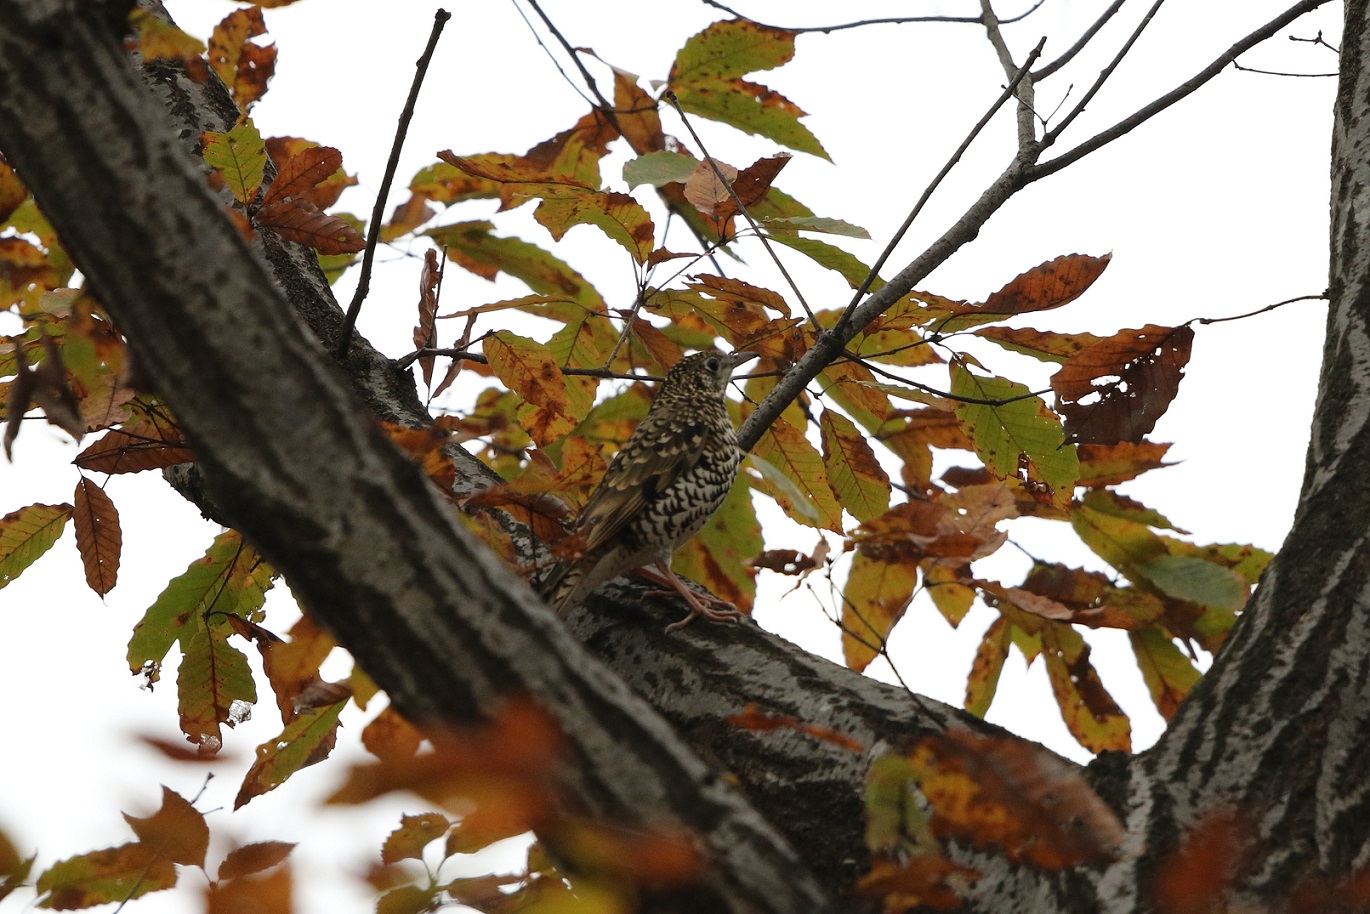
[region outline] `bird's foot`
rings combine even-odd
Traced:
[[[690,612],[685,618],[666,627],[666,632],[674,632],[687,626],[696,618],[701,616],[715,622],[738,622],[745,618],[745,614],[738,610],[732,603],[707,592],[696,592],[687,586],[668,570],[664,574],[640,569],[645,576],[670,588],[645,592],[644,597],[663,596],[679,596],[684,598],[690,607]]]

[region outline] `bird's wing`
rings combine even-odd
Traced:
[[[649,415],[612,460],[601,482],[592,494],[578,520],[577,528],[586,534],[586,552],[592,552],[617,536],[653,497],[669,488],[679,477],[697,464],[703,455],[709,432],[707,424],[678,421],[655,421]]]

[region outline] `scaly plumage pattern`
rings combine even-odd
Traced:
[[[559,611],[578,605],[600,584],[633,569],[654,565],[660,582],[682,596],[690,606],[690,614],[667,630],[682,627],[701,615],[717,621],[738,619],[740,613],[727,602],[689,590],[669,569],[672,553],[697,533],[725,499],[734,482],[741,457],[734,428],[725,405],[726,387],[734,368],[758,355],[751,352],[722,353],[707,351],[684,358],[669,371],[649,412],[614,458],[578,518],[573,532],[584,535],[584,553],[552,570],[540,587],[549,605]]]

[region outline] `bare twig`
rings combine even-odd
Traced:
[[[1035,102],[1035,87],[1030,77],[1019,78],[1016,93],[1019,103],[1017,110],[1018,140],[1019,149],[1024,152],[1036,144]],[[1016,64],[999,27],[999,22],[993,10],[990,0],[981,0],[982,19],[988,38],[998,57],[1007,78],[1014,79],[1020,69]]]
[[[435,12],[433,25],[425,50],[416,64],[416,71],[405,106],[402,111],[382,182],[378,192],[369,226],[362,266],[355,294],[348,308],[338,341],[336,354],[339,359],[346,358],[359,311],[368,293],[372,264],[384,217],[385,206],[397,167],[399,158],[420,90],[436,45],[444,26],[452,15],[445,10],[439,9]]]
[[[723,174],[716,161],[707,151],[702,140],[683,111],[674,92],[668,89],[662,94],[673,106],[692,138],[699,147],[705,161],[708,162],[717,179],[727,191],[732,201],[754,232],[784,278],[813,326],[819,328],[817,320],[799,288],[778,256],[730,182]]]
[[[854,310],[864,297],[883,266],[923,209],[931,196],[1004,103],[1013,96],[1019,83],[1027,76],[1030,68],[1040,55],[1046,41],[1044,37],[1029,55],[1023,66],[1013,76],[1008,85],[966,136],[960,145],[925,189],[908,216],[886,246],[853,296],[851,301],[837,322],[836,328],[844,329]]]
[[[807,33],[816,32],[827,33],[874,25],[906,24],[911,23],[940,23],[973,24],[981,22],[981,17],[938,16],[893,17],[862,20],[830,25],[804,27],[771,25],[757,21],[716,0],[702,0],[706,5],[719,9],[735,17],[752,22],[763,27],[796,33]],[[1046,0],[1038,0],[1029,9],[1013,18],[1002,20],[1004,24],[1017,22],[1026,18],[1041,6]]]
[[[526,0],[530,7],[535,11],[546,27],[561,45],[579,71],[584,82],[596,101],[587,100],[604,114],[617,127],[614,107],[601,93],[595,80],[584,65],[575,49],[544,12],[536,0]],[[558,69],[567,82],[572,82],[557,63]],[[547,50],[539,37],[538,42]],[[549,50],[547,55],[552,56]]]
[[[1238,61],[1233,61],[1233,66],[1237,71],[1263,75],[1306,78],[1313,77],[1320,78],[1340,76],[1339,72],[1313,73],[1303,73],[1267,70],[1243,66]]]
[[[443,348],[423,348],[407,354],[396,361],[396,367],[400,370],[404,370],[414,363],[417,359],[430,356],[441,356],[481,364],[488,364],[488,359],[484,354],[463,349]],[[561,367],[561,372],[565,375],[585,376],[606,379],[618,379],[635,381],[660,382],[663,378],[653,375],[616,373],[603,368]]]
[[[1241,54],[1268,38],[1298,18],[1330,1],[1328,0],[1302,0],[1283,13],[1245,36],[1193,77],[1184,83],[1110,127],[1055,158],[1031,167],[1028,176],[1029,183],[1054,173],[1126,134],[1154,116],[1195,91],[1221,72]],[[1047,143],[1056,138],[1071,118],[1083,108],[1085,102],[1081,102],[1066,121],[1047,134],[1042,142]]]
[[[1193,324],[1209,325],[1217,323],[1240,320],[1259,315],[1296,302],[1310,300],[1328,300],[1328,292],[1300,296],[1288,299],[1268,305],[1253,311],[1231,316],[1214,318],[1193,318],[1185,322],[1181,326]]]
[[[1094,36],[1113,16],[1121,7],[1126,0],[1115,0],[1112,4],[1101,14],[1071,47],[1058,58],[1034,72],[1032,76],[1035,81],[1039,82],[1050,76],[1070,62],[1089,42]]]

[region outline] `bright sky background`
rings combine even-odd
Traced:
[[[200,802],[216,835],[302,841],[296,853],[298,910],[367,910],[348,874],[363,870],[402,811],[424,812],[422,801],[396,800],[360,814],[309,805],[330,790],[342,766],[312,768],[237,813],[227,812],[253,748],[280,730],[269,696],[209,769],[173,765],[129,741],[134,733],[177,739],[173,670],[154,694],[140,689],[123,662],[129,630],[167,582],[202,554],[217,530],[152,474],[113,478],[107,488],[121,511],[125,548],[118,586],[103,602],[85,588],[71,534],[0,594],[0,663],[10,688],[0,719],[6,742],[0,826],[23,850],[38,848],[40,864],[131,839],[118,811],[144,816],[157,806],[161,782],[192,798],[209,770],[216,775]],[[1211,84],[1114,145],[1021,193],[922,288],[955,298],[981,299],[1020,272],[1064,253],[1114,254],[1111,266],[1084,298],[1058,311],[1013,322],[1043,329],[1096,332],[1243,313],[1325,288],[1329,143],[1334,82],[1229,71]],[[812,114],[805,120],[835,162],[797,154],[777,183],[819,213],[865,226],[874,242],[839,242],[868,263],[1006,80],[978,26],[923,24],[800,36],[794,63],[751,78],[781,91]],[[1326,308],[1306,301],[1245,321],[1200,327],[1179,398],[1153,434],[1180,463],[1122,488],[1206,542],[1244,542],[1276,550],[1289,526],[1302,471]],[[315,0],[265,14],[282,56],[270,91],[252,115],[264,135],[297,135],[338,147],[361,182],[337,208],[369,215],[402,103],[433,18],[430,4]],[[456,5],[424,88],[390,203],[402,203],[408,178],[442,150],[519,152],[569,126],[587,109],[537,45],[512,2]],[[1187,78],[1233,42],[1289,5],[1287,0],[1210,1],[1166,6],[1113,80],[1066,137],[1077,142]],[[683,40],[723,14],[701,4],[547,0],[543,6],[571,42],[647,79],[662,79]],[[894,634],[890,648],[905,680],[916,690],[959,706],[972,655],[993,613],[979,607],[953,632],[926,601],[918,601]],[[16,445],[16,464],[0,464],[0,515],[35,502],[68,502],[77,479],[73,446],[51,426],[28,422]],[[890,262],[901,267],[952,222],[1012,155],[1012,121],[1005,111],[953,172]],[[1087,759],[1060,722],[1041,663],[1028,671],[1013,652],[989,718],[1079,760]],[[360,330],[392,357],[409,351],[419,261],[384,250]],[[1132,717],[1138,749],[1162,730],[1122,634],[1089,633],[1101,678]],[[1282,36],[1339,35],[1340,5],[1333,3],[1242,59],[1247,66],[1306,73],[1334,71],[1333,53]],[[758,603],[760,624],[826,656],[839,657],[838,636],[806,594],[776,599],[787,582],[771,583]],[[1105,5],[1103,0],[1049,0],[1008,35],[1020,58],[1045,33],[1047,60],[1062,52]],[[589,277],[615,306],[633,294],[621,248],[581,227],[555,252]],[[829,4],[739,0],[741,11],[769,24],[800,26],[909,13],[908,3]],[[710,153],[739,167],[781,150],[772,142],[696,120]],[[1010,533],[1042,557],[1099,568],[1081,546],[1025,520]],[[518,283],[489,284],[452,269],[443,296],[444,311],[522,293]],[[1107,59],[1101,50],[1038,89],[1039,109],[1051,113],[1073,79],[1068,106]],[[203,37],[235,5],[201,0],[168,0],[182,27]],[[839,307],[850,293],[834,273],[791,265],[816,307]],[[1046,376],[1035,364],[990,347],[981,353],[996,372],[1041,388]],[[768,547],[813,548],[814,531],[768,525]],[[549,244],[542,229],[523,213],[497,220],[500,233]],[[980,570],[1016,581],[1027,563],[1009,547]],[[170,913],[194,908],[187,895],[141,898],[133,910]],[[1110,55],[1143,10],[1133,3],[1098,43]],[[754,243],[742,248],[759,284],[784,290]],[[975,16],[978,3],[948,1],[912,4],[919,12]],[[495,203],[461,205],[447,221],[486,218]],[[284,632],[293,616],[287,600],[275,602],[267,626]],[[371,715],[345,714],[344,744]],[[945,376],[928,370],[919,380],[945,387]],[[1001,17],[1020,13],[1027,3],[1004,3]],[[687,136],[673,116],[663,114],[669,132]],[[32,896],[19,895],[0,905],[16,910]],[[602,168],[613,182],[623,156]],[[337,290],[350,300],[351,276]]]

